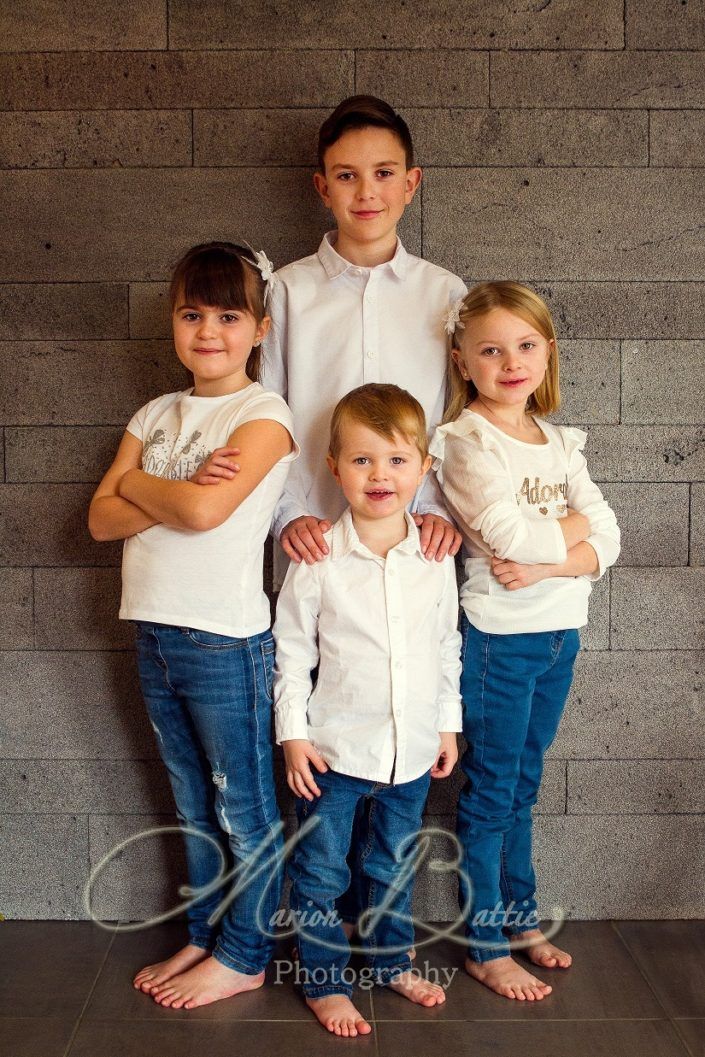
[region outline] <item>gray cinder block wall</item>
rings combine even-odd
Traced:
[[[84,917],[81,892],[90,868],[120,840],[152,825],[172,822],[170,796],[142,710],[127,629],[117,622],[120,546],[93,544],[85,528],[87,502],[131,413],[152,395],[184,384],[170,348],[164,289],[170,266],[184,247],[207,238],[246,235],[280,264],[314,250],[328,221],[311,188],[315,132],[322,117],[341,97],[355,91],[381,94],[400,108],[412,126],[426,179],[402,229],[407,245],[468,279],[515,278],[534,284],[552,305],[562,339],[564,408],[560,420],[589,428],[588,460],[623,524],[624,546],[619,565],[598,585],[567,715],[549,759],[538,815],[537,850],[545,907],[560,906],[575,917],[691,917],[705,914],[705,749],[703,699],[705,628],[704,222],[705,20],[698,0],[558,0],[548,3],[475,2],[229,3],[225,0],[1,0],[0,10],[0,155],[3,219],[0,247],[0,579],[1,811],[0,910],[6,917]],[[97,884],[94,906],[105,917],[137,917],[176,898],[178,851],[174,837],[131,846]],[[430,918],[453,916],[452,881],[424,875],[418,905]],[[458,780],[433,788],[429,820],[450,828]]]

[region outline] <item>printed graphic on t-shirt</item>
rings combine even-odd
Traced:
[[[178,435],[159,428],[153,431],[144,444],[142,456],[142,469],[147,473],[169,480],[189,480],[207,460],[210,456],[211,452],[198,442],[202,434],[197,430],[186,436]]]
[[[532,478],[525,477],[519,491],[516,496],[518,505],[524,505],[529,507],[529,513],[535,517],[537,511],[540,516],[562,517],[567,511],[568,478],[566,473],[564,481],[555,483],[543,483],[538,475]]]

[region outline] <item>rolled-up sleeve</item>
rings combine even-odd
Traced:
[[[318,564],[311,566],[303,563],[290,566],[278,600],[273,632],[276,643],[276,655],[273,691],[276,740],[278,744],[286,740],[308,738],[308,703],[312,689],[311,672],[319,661],[318,640],[318,623],[321,596]]]
[[[443,460],[439,472],[439,479],[450,511],[463,534],[478,533],[491,552],[498,557],[528,564],[550,564],[565,562],[567,555],[565,540],[557,519],[539,521],[524,517],[516,500],[510,472],[496,451],[484,446],[477,434],[458,436],[449,434],[445,440]]]

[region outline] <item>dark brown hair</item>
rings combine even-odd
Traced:
[[[416,445],[423,460],[428,455],[428,437],[424,411],[419,402],[407,391],[395,385],[378,383],[369,383],[353,390],[340,400],[336,406],[331,420],[329,453],[334,459],[338,458],[342,442],[342,430],[344,423],[352,421],[360,424],[392,442],[396,435],[401,435],[407,442]]]
[[[370,127],[386,128],[398,138],[404,150],[407,170],[413,167],[413,144],[409,129],[403,118],[386,102],[376,97],[367,95],[356,95],[344,99],[323,123],[319,129],[318,152],[318,167],[320,172],[325,173],[325,153],[332,146],[348,131]]]
[[[178,261],[173,271],[170,288],[170,305],[173,314],[179,304],[200,305],[248,311],[253,317],[258,325],[266,315],[265,301],[266,285],[258,269],[250,261],[253,252],[250,248],[228,242],[213,242],[193,246]],[[246,374],[253,381],[259,381],[261,349],[258,345],[252,349],[246,365]]]

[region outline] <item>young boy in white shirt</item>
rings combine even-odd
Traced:
[[[461,729],[460,673],[457,588],[452,557],[439,563],[423,557],[417,525],[406,510],[430,465],[424,410],[410,394],[392,385],[371,384],[357,388],[338,403],[332,418],[328,464],[350,507],[325,535],[326,561],[291,565],[279,598],[274,632],[277,645],[274,699],[277,742],[283,744],[288,785],[297,796],[297,814],[303,830],[290,862],[291,908],[296,919],[305,1000],[324,1027],[340,1036],[367,1034],[372,1030],[352,1002],[348,939],[335,905],[350,883],[348,856],[357,806],[365,800],[371,807],[365,844],[356,850],[367,910],[359,926],[375,981],[426,1007],[444,1002],[444,991],[412,972],[408,950],[413,944],[413,923],[410,915],[413,869],[408,870],[431,778],[447,778],[457,759],[456,732]],[[318,664],[318,679],[312,691],[311,672]]]
[[[395,383],[419,399],[431,432],[443,417],[448,347],[443,322],[449,304],[467,293],[462,280],[438,266],[407,253],[397,236],[397,225],[420,184],[423,172],[414,164],[412,139],[406,124],[388,103],[371,96],[354,96],[342,101],[320,128],[315,186],[324,204],[333,212],[338,229],[325,235],[316,253],[279,269],[268,308],[273,323],[263,345],[262,383],[285,397],[292,411],[302,453],[290,474],[274,517],[273,530],[287,556],[296,562],[321,560],[328,551],[322,535],[342,512],[344,503],[324,465],[330,417],[338,400],[355,387],[374,382]],[[414,507],[424,555],[439,560],[458,551],[461,540],[449,518],[434,475],[430,473]],[[275,553],[275,585],[280,585],[286,565],[280,552]]]

